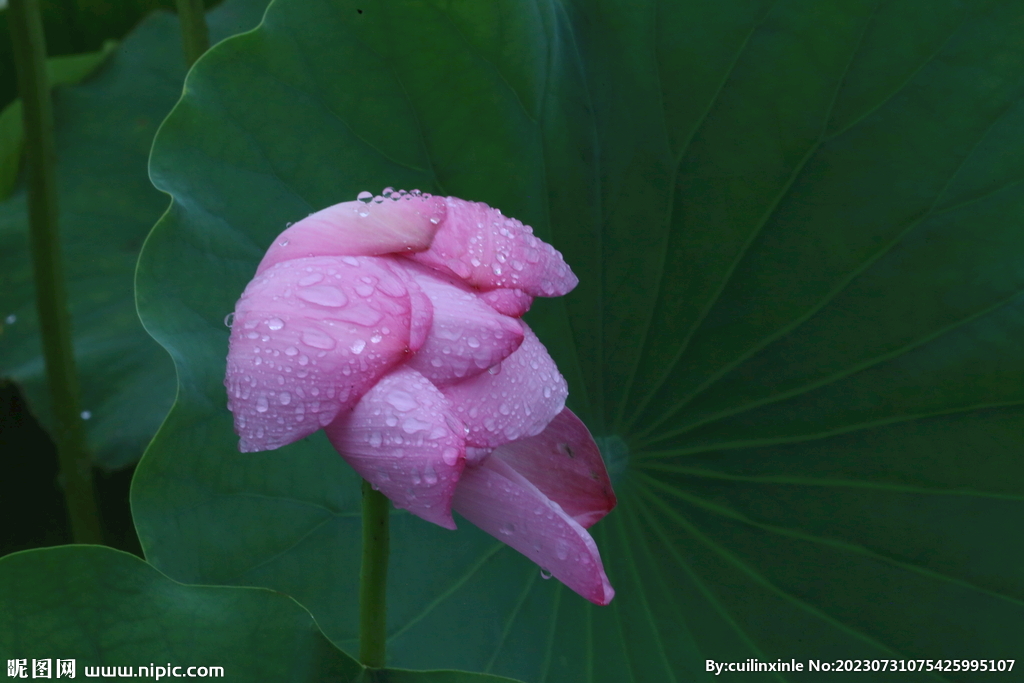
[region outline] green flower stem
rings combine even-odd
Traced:
[[[362,528],[363,542],[360,581],[360,660],[366,667],[381,668],[385,666],[386,639],[386,591],[389,545],[389,501],[383,494],[373,489],[369,482],[362,481]]]
[[[203,0],[176,0],[178,14],[181,24],[183,44],[187,66],[190,68],[200,56],[208,50],[210,46],[205,14],[205,8]]]
[[[56,437],[65,496],[74,541],[78,543],[102,543],[102,531],[94,493],[90,459],[79,409],[79,387],[76,371],[59,236],[54,121],[46,65],[46,48],[38,0],[10,0],[8,19],[22,103],[28,189],[28,215],[36,298],[47,377],[56,421]]]

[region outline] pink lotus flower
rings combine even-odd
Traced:
[[[564,406],[568,387],[541,342],[521,319],[535,296],[565,295],[579,282],[556,250],[535,237],[529,227],[481,203],[386,190],[385,196],[337,204],[292,225],[274,241],[235,307],[225,382],[242,452],[276,449],[322,429],[346,462],[400,507],[445,528],[454,529],[453,508],[482,529],[526,555],[585,598],[603,606],[615,595],[588,529],[614,507],[616,500],[598,448],[583,423]]]

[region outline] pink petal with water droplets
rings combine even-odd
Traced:
[[[521,322],[517,319],[501,315],[481,301],[478,296],[467,288],[458,286],[427,274],[414,273],[413,278],[429,299],[433,312],[432,325],[423,345],[408,361],[409,366],[415,368],[440,388],[480,374],[512,354],[522,343],[524,336]]]
[[[416,281],[408,266],[408,262],[404,259],[391,258],[392,268],[402,279],[409,291],[411,311],[409,349],[412,353],[419,351],[426,341],[433,323],[434,309],[430,299]]]
[[[470,430],[467,440],[467,445],[479,447],[494,447],[519,439],[539,434],[564,407],[568,392],[567,385],[545,348],[525,323],[521,323],[525,338],[517,350],[502,362],[473,378],[442,388],[458,416]]]
[[[440,223],[445,219],[447,207],[444,197],[408,195],[398,200],[385,199],[382,203],[355,201],[345,202],[328,207],[297,222],[275,238],[258,267],[257,275],[277,263],[297,258],[333,255],[375,255],[421,251],[428,248]]]
[[[586,427],[578,417],[566,408],[554,418],[541,434],[509,443],[495,449],[490,457],[500,459],[526,478],[542,492],[561,506],[563,510],[585,528],[592,526],[615,507],[616,499],[606,468],[597,445]]]
[[[242,452],[271,450],[303,438],[328,424],[342,411],[351,408],[376,381],[407,356],[411,313],[408,290],[383,258],[368,257],[323,257],[291,260],[272,267],[251,281],[236,306],[231,332],[225,384]],[[372,296],[361,295],[372,290]]]
[[[533,235],[531,228],[485,204],[470,202],[454,197],[447,197],[447,217],[441,224],[429,249],[407,256],[412,260],[461,279],[473,286],[485,290],[501,288],[518,289],[534,296],[554,297],[566,294],[576,286],[578,280],[557,250]]]
[[[607,605],[615,595],[605,573],[597,546],[588,532],[559,506],[505,462],[492,456],[476,467],[466,467],[453,500],[453,508],[475,525],[528,557],[583,597],[598,605]]]
[[[465,464],[464,427],[452,412],[445,397],[420,373],[403,366],[383,378],[366,393],[351,412],[342,416],[325,429],[327,437],[342,456],[359,474],[392,500],[396,507],[407,510],[425,520],[449,529],[456,529],[451,513],[452,496]]]
[[[521,317],[531,308],[533,297],[519,289],[496,289],[479,294],[480,298],[495,310],[505,315],[513,317]]]

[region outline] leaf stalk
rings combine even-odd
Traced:
[[[177,11],[181,25],[183,45],[187,67],[189,68],[210,48],[208,29],[205,16],[205,6],[203,0],[176,0]]]
[[[372,668],[384,668],[386,656],[386,592],[389,546],[389,500],[381,493],[373,489],[369,482],[362,481],[362,553],[360,577],[360,660],[363,665]]]
[[[74,543],[102,543],[102,531],[93,485],[91,463],[79,406],[79,386],[72,340],[72,331],[60,243],[54,119],[46,63],[46,46],[38,0],[10,0],[8,20],[22,104],[27,178],[29,231],[36,299],[46,371],[56,425],[56,439],[65,496]]]

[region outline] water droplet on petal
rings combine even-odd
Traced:
[[[324,277],[322,273],[316,272],[317,273],[312,273],[304,277],[298,281],[298,285],[304,287],[310,286],[322,281]]]
[[[284,352],[286,356],[292,357],[298,354],[298,349],[293,346],[288,346]]]
[[[366,204],[370,203],[373,198],[373,194],[368,191],[362,191],[357,194],[357,200]]]
[[[326,350],[332,350],[336,345],[335,340],[327,334],[318,330],[305,330],[301,335],[301,341],[308,346],[319,349]],[[299,361],[300,365],[305,365],[308,360],[305,356],[300,356]]]
[[[286,392],[282,392],[279,396],[279,400],[282,405],[288,405],[291,401],[291,397],[290,393]]]
[[[224,324],[229,328],[231,328],[233,324],[235,316],[235,312],[230,312],[224,319]],[[14,321],[12,320],[8,320],[9,323]]]
[[[431,423],[418,419],[414,416],[408,416],[402,423],[402,429],[408,434],[414,434],[417,432],[423,431],[427,429],[431,426]]]
[[[551,578],[553,576],[551,572],[546,569],[542,568],[540,570],[540,574],[541,578],[547,580]]]
[[[353,342],[350,348],[353,353],[357,355],[362,353],[366,346],[366,342],[362,339],[358,339]]]
[[[556,554],[559,560],[566,560],[568,556],[569,550],[569,546],[567,542],[562,539],[558,539],[556,546]]]
[[[445,463],[450,466],[453,466],[457,464],[459,456],[459,450],[453,447],[446,447],[442,453],[442,458]]]
[[[368,441],[371,447],[375,448],[380,447],[383,441],[382,434],[379,432],[372,432],[369,437]]]
[[[261,396],[257,399],[256,408],[257,412],[262,413],[266,412],[269,408],[269,403],[265,396]]]
[[[284,322],[279,318],[274,317],[267,321],[267,327],[273,331],[281,330],[284,326]]]
[[[414,396],[407,392],[400,390],[395,390],[388,394],[385,400],[398,411],[403,412],[407,412],[419,406],[419,403]]]
[[[328,285],[310,286],[300,290],[295,294],[298,298],[310,303],[322,306],[336,308],[345,306],[348,302],[348,298],[342,291],[335,287]]]

